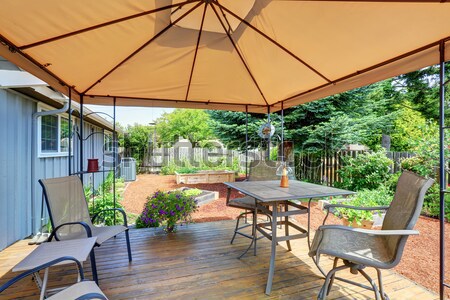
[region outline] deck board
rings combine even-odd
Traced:
[[[127,260],[125,239],[123,235],[107,242],[96,250],[97,266],[101,288],[110,299],[315,299],[323,282],[322,277],[307,254],[307,246],[306,239],[292,241],[293,251],[288,252],[283,242],[277,247],[276,268],[271,296],[264,295],[269,265],[270,249],[270,241],[263,239],[258,241],[258,253],[256,257],[249,253],[240,260],[236,258],[247,247],[249,240],[239,236],[233,245],[229,244],[234,223],[230,221],[216,222],[195,224],[180,227],[178,233],[166,235],[159,229],[138,229],[130,230],[133,256],[133,261],[130,265]],[[437,295],[394,272],[384,271],[385,289],[391,299],[405,299],[419,295],[421,299],[438,299]],[[34,246],[28,246],[25,241],[21,241],[0,252],[0,285],[16,275],[10,271],[20,260],[33,250]],[[337,281],[329,295],[329,299],[372,299],[374,294],[361,288]],[[31,280],[25,279],[0,295],[0,299],[36,299],[39,291]],[[74,267],[52,267],[49,286],[60,286],[76,281],[76,271]],[[342,272],[339,276],[364,282],[362,276],[356,276],[348,272]],[[326,268],[330,268],[332,264],[331,258],[323,257],[320,263]],[[86,277],[91,278],[89,263],[85,263]]]

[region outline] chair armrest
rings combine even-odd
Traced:
[[[48,241],[51,241],[54,236],[56,240],[59,241],[59,239],[56,234],[57,230],[65,226],[72,225],[81,225],[86,231],[87,237],[92,237],[92,231],[88,224],[85,222],[82,221],[78,222],[72,222],[64,223],[58,226],[54,229],[53,229],[51,234],[49,238],[48,237]]]
[[[49,268],[51,266],[61,262],[64,261],[70,260],[76,263],[77,265],[81,280],[84,280],[84,273],[83,268],[81,264],[78,260],[71,256],[65,256],[58,258],[46,263],[29,270],[26,271],[13,278],[1,286],[0,287],[0,293],[15,283],[28,276],[34,273],[36,273],[43,269]]]
[[[108,211],[118,211],[122,214],[124,221],[124,226],[127,227],[127,217],[125,211],[121,208],[108,208],[110,209],[105,209],[93,215],[91,220],[94,224],[95,219],[101,214]]]
[[[399,236],[419,235],[419,231],[415,230],[372,230],[368,229],[356,228],[340,225],[323,225],[319,227],[319,230],[334,229],[354,232],[358,233],[362,233],[370,235],[381,236]]]
[[[389,206],[370,207],[363,207],[353,206],[341,204],[326,204],[324,207],[324,209],[328,210],[331,208],[344,208],[358,210],[364,210],[368,211],[375,210],[385,210],[389,209]]]

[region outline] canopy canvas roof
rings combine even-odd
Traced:
[[[297,105],[439,63],[439,43],[450,44],[450,4],[443,1],[409,1],[233,0],[98,0],[94,1],[82,0],[3,0],[0,11],[0,55],[43,80],[66,95],[71,86],[73,100],[79,101],[83,95],[83,103],[111,105],[115,97],[117,105],[217,109],[264,113],[269,105],[273,111]],[[450,59],[448,50],[446,60]]]

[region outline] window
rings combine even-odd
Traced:
[[[113,138],[111,133],[105,133],[104,138],[104,151],[107,152],[112,152],[113,150]]]
[[[40,157],[63,156],[68,154],[69,146],[69,119],[60,115],[49,115],[47,116],[41,116],[38,125],[38,152]],[[45,109],[40,109],[41,111],[45,111]]]
[[[69,148],[69,122],[68,118],[62,117],[60,117],[60,138],[59,136],[60,144],[60,152],[68,152]]]
[[[41,123],[41,151],[44,153],[51,153],[58,152],[58,116],[42,116]]]

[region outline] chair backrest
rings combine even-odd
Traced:
[[[82,183],[78,176],[66,176],[68,177],[63,177],[39,180],[40,185],[41,184],[49,213],[51,223],[53,228],[65,223],[72,222],[78,222],[82,221],[88,224],[92,228],[93,226],[90,217],[86,200]],[[75,225],[73,226],[66,226],[60,231],[58,231],[58,236],[69,235],[86,231],[79,225]]]
[[[382,227],[382,230],[409,230],[413,229],[420,215],[423,204],[425,193],[434,182],[434,180],[425,178],[409,171],[404,171],[398,181],[394,198],[385,216]],[[389,253],[393,256],[396,261],[400,259],[406,240],[407,239],[400,236],[389,236],[387,239],[387,245]]]
[[[281,177],[276,175],[277,165],[277,161],[255,160],[250,163],[248,178],[249,181],[275,180],[277,180]]]

